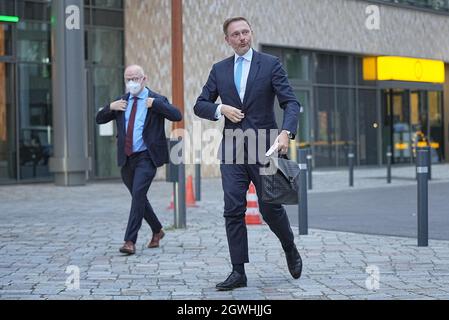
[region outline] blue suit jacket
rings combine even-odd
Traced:
[[[246,117],[239,123],[235,124],[226,118],[224,130],[229,129],[255,130],[258,139],[258,129],[279,129],[275,119],[274,106],[275,96],[277,96],[280,106],[284,111],[282,130],[287,130],[296,135],[300,106],[288,81],[287,75],[277,57],[254,51],[243,102],[241,101],[234,83],[234,56],[228,58],[213,65],[208,79],[194,107],[194,113],[201,118],[216,121],[215,114],[217,106],[216,99],[221,98],[222,103],[241,109]],[[267,133],[266,149],[265,153],[274,141],[269,141]],[[224,159],[224,147],[221,154],[219,159]]]
[[[168,102],[168,98],[155,93],[149,89],[149,97],[155,98],[152,108],[148,109],[143,132],[143,140],[156,167],[160,167],[164,164],[169,162],[168,146],[165,133],[165,119],[172,121],[182,121],[182,115],[178,109]],[[117,158],[119,166],[125,166],[127,157],[124,150],[126,133],[125,112],[119,111],[111,111],[109,104],[97,113],[96,118],[97,124],[104,124],[116,119],[117,131]],[[128,101],[130,93],[128,93],[116,99],[122,99]]]

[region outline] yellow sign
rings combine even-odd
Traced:
[[[363,60],[363,79],[369,81],[373,81],[377,80],[382,81],[388,80],[420,82],[437,83],[445,83],[445,70],[443,61],[390,56],[381,56],[379,57],[365,57]]]

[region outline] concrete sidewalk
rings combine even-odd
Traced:
[[[208,179],[203,182],[203,199],[198,208],[189,208],[187,214],[188,229],[176,230],[170,227],[173,222],[173,212],[166,209],[170,201],[172,186],[165,182],[154,182],[149,193],[149,199],[167,230],[167,234],[158,249],[147,249],[146,244],[150,237],[150,228],[143,224],[137,244],[137,255],[124,256],[119,253],[128,216],[130,197],[121,182],[93,183],[83,187],[60,188],[49,184],[0,187],[0,299],[261,299],[449,299],[449,241],[430,240],[428,248],[417,248],[415,239],[324,231],[312,229],[307,236],[296,236],[296,242],[304,261],[303,276],[298,280],[292,279],[287,269],[284,254],[278,241],[266,225],[248,226],[250,262],[247,266],[248,287],[228,292],[216,292],[215,284],[223,280],[231,269],[222,214],[224,204],[220,179]],[[72,291],[65,283],[70,275],[65,272],[72,265],[79,268],[80,288]],[[336,173],[333,180],[336,186],[339,179]]]

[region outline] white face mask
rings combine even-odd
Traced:
[[[126,85],[127,89],[132,95],[136,95],[141,89],[141,84],[138,82],[133,81],[129,81]]]

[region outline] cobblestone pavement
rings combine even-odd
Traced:
[[[206,179],[203,183],[202,200],[197,208],[189,208],[187,213],[188,229],[178,230],[172,228],[173,212],[167,208],[170,201],[172,186],[165,182],[154,182],[149,193],[149,198],[167,231],[159,249],[147,249],[146,244],[150,237],[150,229],[146,224],[142,227],[137,244],[137,255],[125,256],[119,253],[128,216],[130,197],[123,185],[118,182],[91,183],[83,187],[62,188],[48,184],[9,186],[0,186],[0,299],[158,299],[405,299],[449,299],[449,241],[429,240],[429,247],[417,248],[415,239],[357,234],[311,229],[308,236],[296,236],[296,242],[304,263],[303,276],[298,280],[292,279],[287,269],[284,254],[278,241],[266,225],[248,226],[250,262],[247,266],[248,287],[228,292],[217,292],[214,285],[227,277],[230,267],[222,210],[223,205],[220,179]],[[75,272],[69,266],[79,267],[79,289],[73,289]],[[322,190],[329,188],[324,181]]]

